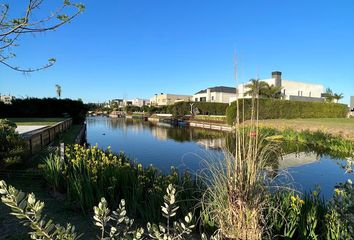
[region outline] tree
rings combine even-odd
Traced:
[[[277,87],[273,85],[271,85],[266,82],[262,81],[258,79],[251,79],[249,85],[248,83],[245,87],[249,89],[249,90],[244,93],[247,95],[248,95],[256,97],[275,98],[281,98],[281,87]]]
[[[263,89],[265,89],[267,85],[267,83],[258,79],[251,79],[249,84],[248,84],[244,86],[249,89],[249,90],[244,93],[247,95],[249,95],[255,97],[259,97],[259,96]]]
[[[47,63],[40,67],[32,68],[23,68],[16,66],[9,62],[12,59],[16,56],[12,49],[19,46],[18,41],[23,35],[31,35],[42,32],[52,31],[71,21],[77,16],[84,11],[85,7],[83,4],[71,3],[70,0],[61,0],[62,2],[58,8],[48,15],[38,19],[40,9],[43,4],[44,0],[26,0],[27,2],[24,8],[23,15],[14,17],[14,13],[10,12],[11,9],[9,4],[0,4],[0,63],[13,70],[27,73],[36,71],[47,68],[53,65],[57,61],[53,58],[50,58]],[[21,4],[22,0],[15,4]]]
[[[262,88],[260,92],[260,96],[262,96],[268,98],[280,99],[282,96],[281,91],[282,87],[279,87],[266,83],[266,85]]]
[[[333,96],[333,97],[336,101],[337,104],[341,98],[342,99],[344,97],[342,93],[338,94],[336,92]]]
[[[338,103],[340,99],[344,98],[342,93],[338,94],[339,93],[335,93],[329,88],[327,88],[325,93],[323,95],[325,99],[326,102],[330,102],[330,103],[334,102]]]
[[[60,100],[61,97],[61,91],[62,93],[61,86],[57,84],[55,85],[57,96]]]
[[[334,99],[333,92],[330,88],[327,88],[325,93],[323,95],[325,99],[326,102],[333,102]]]

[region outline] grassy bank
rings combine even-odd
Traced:
[[[260,126],[265,127],[270,127],[275,128],[279,130],[292,129],[299,131],[308,130],[312,132],[319,131],[348,139],[354,140],[354,118],[319,118],[317,119],[278,119],[260,120],[259,122]]]
[[[21,126],[25,126],[42,125],[51,126],[56,124],[57,123],[65,120],[67,118],[6,118],[9,120],[15,123],[16,125]]]

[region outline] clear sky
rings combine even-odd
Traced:
[[[239,79],[241,83],[255,77],[268,78],[273,70],[282,71],[284,79],[321,83],[339,93],[343,93],[346,97],[341,101],[349,104],[349,96],[354,94],[354,0],[331,1],[287,0],[260,0],[230,1],[192,0],[81,0],[86,6],[86,11],[71,23],[56,31],[23,38],[20,42],[21,46],[15,49],[17,56],[13,63],[23,66],[38,66],[46,62],[49,57],[56,57],[57,63],[51,68],[44,71],[24,75],[0,65],[0,94],[9,93],[16,96],[55,97],[55,84],[62,85],[62,96],[75,99],[81,98],[86,102],[100,102],[114,98],[149,98],[156,93],[192,94],[202,89],[218,85],[235,86],[233,67],[234,52],[237,51],[239,66]],[[17,0],[9,0],[15,11],[21,10]],[[48,11],[46,6],[41,11]]]

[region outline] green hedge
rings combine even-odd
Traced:
[[[87,110],[87,108],[83,102],[79,100],[64,99],[48,98],[27,98],[25,99],[16,99],[12,101],[12,104],[4,104],[0,102],[0,114],[1,118],[17,118],[21,117],[34,118],[59,118],[66,117],[70,116],[75,123],[80,123],[84,121]]]
[[[197,108],[199,111],[198,115],[199,114],[206,115],[225,115],[228,104],[222,103],[201,102],[194,102],[193,107],[193,109]],[[181,116],[190,114],[191,107],[189,102],[178,102],[180,103],[176,103],[173,105],[168,106],[168,113],[170,113],[174,115],[175,116]]]
[[[348,112],[348,107],[344,104],[331,103],[311,102],[293,101],[273,99],[259,99],[259,119],[285,119],[308,118],[345,118]],[[244,115],[246,120],[250,119],[251,111],[251,99],[245,99],[239,101],[240,111],[241,115],[244,108]],[[227,117],[227,121],[231,126],[234,122],[236,117],[236,102],[233,102],[227,109],[226,113]]]

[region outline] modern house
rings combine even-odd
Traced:
[[[283,95],[283,99],[289,100],[302,101],[312,101],[323,102],[325,98],[321,97],[324,92],[324,86],[320,84],[315,84],[288,80],[282,79],[282,73],[278,71],[273,71],[271,78],[267,79],[261,79],[260,81],[266,82],[270,85],[281,87],[281,94]],[[245,93],[250,89],[245,86],[249,83],[239,84],[238,89],[237,98],[251,98],[251,96]]]
[[[5,104],[12,104],[12,100],[16,99],[15,98],[14,96],[8,95],[1,95],[0,93],[0,102],[3,102]]]
[[[177,102],[183,102],[183,101],[187,102],[191,101],[191,97],[193,96],[187,95],[168,94],[161,93],[159,94],[155,94],[155,96],[150,99],[150,105],[153,106],[162,106],[171,105]]]
[[[195,102],[210,102],[225,103],[229,103],[230,99],[231,99],[236,97],[236,88],[223,86],[215,86],[217,87],[213,87],[202,90],[194,94],[192,100]]]
[[[350,106],[351,116],[354,116],[354,96],[351,96],[350,99]]]

